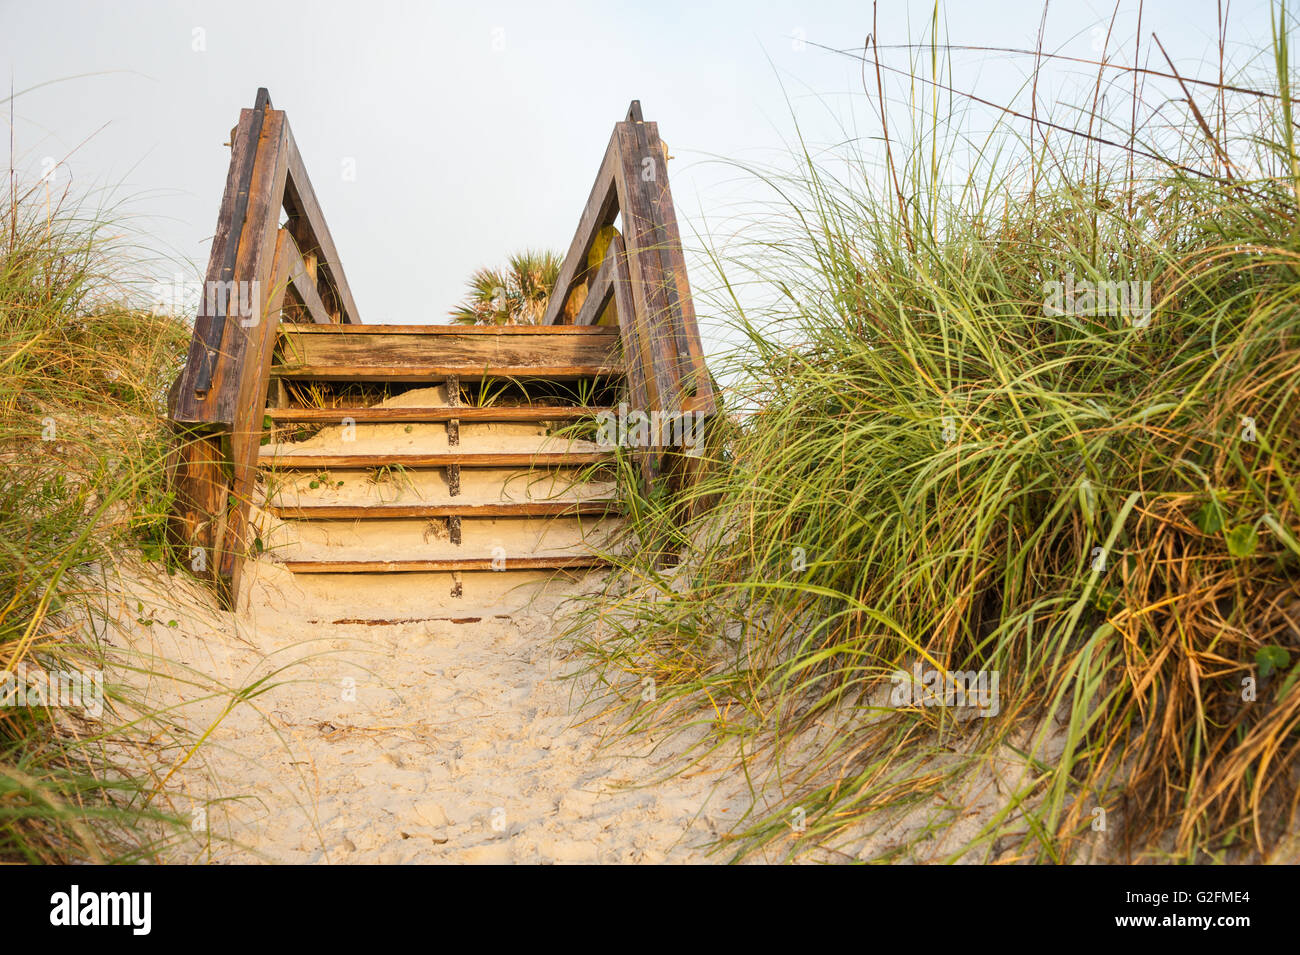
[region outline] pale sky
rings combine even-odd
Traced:
[[[75,193],[111,188],[118,213],[145,247],[176,259],[149,265],[161,282],[181,268],[192,281],[202,275],[226,176],[228,132],[261,85],[269,88],[275,106],[286,111],[338,248],[364,322],[444,322],[471,271],[525,247],[567,248],[613,125],[637,97],[675,156],[669,171],[686,242],[701,232],[725,233],[734,210],[762,189],[709,157],[771,162],[784,153],[793,133],[791,106],[806,134],[818,141],[835,140],[844,116],[870,117],[858,64],[817,47],[858,48],[871,28],[870,2],[625,3],[257,2],[72,2],[68,0],[0,0],[0,70],[15,89],[13,135],[19,179],[31,183],[56,160],[55,191],[72,182]],[[967,0],[944,4],[943,27],[951,43],[1004,47],[1034,46],[1042,3]],[[1157,33],[1182,70],[1201,75],[1215,59],[1216,4],[1210,0],[1147,0],[1142,34]],[[1087,58],[1114,3],[1058,2],[1048,11],[1046,48]],[[966,54],[953,62],[964,87],[999,102],[1013,94],[1029,63],[1000,54]],[[1268,0],[1238,0],[1231,5],[1229,58],[1239,62],[1268,38]],[[930,2],[885,2],[878,13],[881,44],[918,39],[929,23]],[[1122,0],[1116,35],[1132,38],[1138,0]],[[1084,80],[1079,68],[1048,67],[1062,88]],[[706,265],[691,251],[692,281],[709,283]]]

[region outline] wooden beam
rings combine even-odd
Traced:
[[[279,365],[272,368],[272,376],[282,379],[337,381],[420,383],[438,383],[452,377],[475,381],[494,378],[522,380],[543,380],[566,381],[588,378],[623,376],[625,370],[622,363],[594,365],[540,366],[430,365]]]
[[[289,231],[281,229],[281,233],[287,243],[285,248],[286,264],[291,286],[297,298],[317,325],[332,325],[332,320],[318,291],[316,283]]]
[[[214,580],[224,535],[226,504],[231,483],[220,435],[197,430],[180,428],[169,456],[167,475],[173,499],[168,522],[168,537],[182,563],[200,578]]]
[[[398,465],[411,468],[443,468],[451,464],[477,468],[554,467],[561,468],[612,463],[615,459],[615,453],[584,451],[563,452],[389,453],[320,454],[307,453],[285,454],[264,450],[260,458],[260,466],[284,469],[364,469]]]
[[[446,471],[447,495],[455,497],[461,494],[461,471],[459,463],[448,465]],[[448,419],[445,426],[448,449],[458,448],[460,441],[460,418]],[[444,385],[447,403],[452,406],[460,406],[460,377],[447,379]],[[456,545],[462,544],[462,523],[459,515],[451,515],[448,519],[448,533],[450,541]]]
[[[673,340],[667,332],[666,319],[669,308],[665,287],[666,281],[658,251],[654,212],[642,178],[643,151],[638,143],[637,124],[622,122],[616,128],[619,164],[616,180],[634,311],[638,318],[638,331],[648,393],[649,409],[675,413],[680,411],[680,384]]]
[[[557,367],[618,366],[620,362],[617,332],[613,329],[606,335],[483,336],[450,333],[433,336],[416,334],[322,334],[302,331],[326,326],[299,324],[283,326],[281,333],[285,356],[284,364],[386,367],[431,365],[482,369],[486,367]]]
[[[231,282],[235,277],[239,248],[248,219],[248,209],[252,193],[258,153],[262,146],[262,134],[269,96],[264,89],[259,89],[254,109],[248,112],[246,123],[241,112],[240,142],[232,142],[231,172],[237,177],[226,232],[229,240],[221,244],[221,259],[214,280],[220,283]],[[224,341],[230,301],[223,294],[213,308],[209,306],[210,291],[213,287],[210,281],[201,291],[199,310],[208,319],[200,333],[196,322],[196,337],[201,345],[199,353],[201,359],[190,383],[196,395],[201,397],[206,395],[216,374],[219,351]]]
[[[635,308],[624,244],[621,237],[615,237],[607,253],[607,261],[613,262],[612,291],[621,335],[629,397],[634,410],[651,411],[646,370],[651,366],[647,364],[648,344]],[[652,488],[660,470],[660,456],[651,449],[633,449],[633,458],[640,470],[643,487],[647,492]]]
[[[282,566],[291,572],[299,574],[355,573],[390,573],[525,570],[554,570],[596,568],[608,566],[609,560],[595,555],[569,556],[552,557],[456,558],[434,560],[318,561],[292,560],[282,562]]]
[[[251,540],[248,521],[258,468],[259,449],[263,432],[263,413],[267,400],[269,377],[277,329],[285,302],[297,253],[288,230],[280,229],[277,233],[270,280],[270,292],[260,324],[250,330],[243,380],[229,437],[229,451],[232,476],[230,491],[226,501],[226,533],[216,566],[220,597],[233,610],[238,596],[242,571]]]
[[[215,355],[209,355],[209,349],[219,349],[223,327],[206,308],[206,291],[219,282],[233,278],[233,259],[246,215],[246,206],[260,134],[261,111],[242,110],[231,140],[231,155],[224,194],[219,211],[198,311],[186,363],[170,393],[168,417],[179,423],[209,423],[201,411],[202,399],[210,388]]]
[[[349,418],[356,422],[417,423],[439,423],[451,420],[459,420],[466,423],[483,422],[530,422],[575,420],[613,412],[607,407],[573,406],[463,407],[384,407],[319,409],[307,408],[267,407],[264,413],[275,421],[333,424]]]
[[[317,520],[352,520],[414,518],[440,518],[453,517],[476,518],[596,516],[608,514],[618,510],[618,501],[609,499],[594,499],[582,501],[538,501],[480,504],[455,503],[428,505],[330,505],[268,506],[268,511],[282,519]]]
[[[192,339],[190,357],[182,384],[175,394],[178,403],[169,411],[172,420],[181,424],[212,424],[228,428],[233,425],[235,409],[245,373],[244,360],[251,334],[255,338],[266,314],[278,225],[278,211],[287,171],[284,141],[283,113],[268,110],[262,123],[260,144],[257,149],[244,226],[240,234],[229,239],[237,244],[236,265],[224,288],[235,300],[250,302],[255,315],[237,316],[224,323],[221,342],[208,390],[200,396],[194,386],[202,358],[203,343]],[[216,296],[213,286],[206,286],[203,294]]]
[[[513,338],[596,337],[614,337],[619,333],[609,326],[539,325],[501,326],[477,326],[454,324],[421,324],[307,325],[286,326],[285,334],[301,335],[306,334],[327,336],[332,335],[348,338],[365,335],[469,336]]]
[[[652,159],[656,173],[653,179],[646,183],[656,221],[660,227],[657,236],[662,266],[670,281],[669,287],[674,320],[673,327],[679,360],[683,408],[698,414],[712,415],[716,409],[712,379],[706,366],[669,181],[666,150],[659,137],[657,123],[650,122],[643,125],[645,155]]]
[[[284,207],[291,217],[301,217],[315,242],[310,245],[304,244],[302,233],[297,236],[302,251],[319,255],[318,269],[325,271],[327,280],[338,295],[344,323],[360,324],[360,318],[335,245],[306,171],[305,166],[291,131],[286,126],[289,170],[288,182],[284,199]]]
[[[221,356],[208,400],[213,406],[213,418],[230,428],[236,424],[237,409],[249,375],[260,373],[256,361],[245,360],[265,340],[271,296],[275,292],[273,274],[275,256],[278,245],[280,198],[283,194],[287,168],[284,146],[287,130],[282,112],[268,111],[263,124],[263,142],[259,148],[254,179],[250,193],[248,218],[239,242],[239,252],[235,275],[237,285],[248,281],[255,292],[257,314],[227,323]]]
[[[558,323],[567,299],[576,284],[581,281],[588,267],[587,259],[595,239],[600,230],[613,222],[619,211],[619,200],[614,181],[618,163],[617,130],[611,139],[572,241],[561,268],[541,324],[549,326]]]
[[[590,280],[587,296],[573,322],[573,327],[594,327],[613,295],[614,276],[617,268],[615,257],[611,255],[613,248],[612,242],[594,278]]]

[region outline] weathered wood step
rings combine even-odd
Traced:
[[[342,521],[336,520],[290,520],[277,522],[266,528],[262,536],[264,549],[276,561],[306,560],[382,561],[395,560],[441,561],[466,558],[505,559],[513,556],[542,558],[587,557],[622,545],[623,524],[617,517],[549,517],[527,518],[500,517],[461,522],[459,540],[447,521],[388,517],[384,519]]]
[[[405,334],[410,335],[438,336],[525,337],[544,337],[571,336],[600,338],[618,337],[618,328],[613,326],[551,325],[512,325],[506,326],[447,324],[398,324],[368,323],[364,324],[283,324],[278,328],[282,335],[335,335],[344,336]]]
[[[609,498],[578,501],[537,501],[533,502],[410,504],[312,504],[293,506],[269,505],[265,508],[280,519],[329,520],[365,520],[370,519],[462,517],[467,518],[598,516],[618,512],[618,502]]]
[[[614,463],[615,453],[584,451],[560,452],[396,453],[266,453],[259,454],[259,465],[266,468],[363,469],[399,465],[406,468],[443,468],[454,465],[471,468],[556,468]]]
[[[349,364],[286,364],[272,366],[271,377],[287,380],[297,380],[414,383],[429,383],[442,382],[454,377],[464,381],[478,381],[492,379],[572,381],[578,379],[623,376],[624,368],[621,362],[583,365],[503,365],[487,363],[465,364],[381,364],[360,362]]]
[[[281,566],[296,574],[418,573],[468,571],[572,570],[602,568],[610,565],[607,560],[595,555],[585,556],[524,557],[508,557],[504,559],[477,557],[429,560],[291,560],[282,562]]]
[[[454,376],[473,381],[483,377],[539,377],[564,379],[622,374],[623,367],[617,328],[590,329],[578,334],[537,326],[485,327],[447,326],[309,326],[283,325],[278,349],[281,356],[272,371],[281,377],[339,380],[429,381]]]
[[[327,478],[304,468],[269,473],[263,491],[266,500],[258,505],[285,507],[397,505],[442,505],[464,508],[480,504],[579,503],[586,500],[612,500],[618,497],[618,486],[609,476],[595,477],[581,468],[532,470],[479,468],[461,470],[458,492],[453,494],[445,470],[429,469],[382,471],[330,469]]]
[[[349,418],[358,423],[434,423],[458,420],[463,423],[482,422],[494,423],[575,420],[613,412],[607,407],[550,405],[528,406],[472,407],[465,406],[334,408],[328,409],[306,408],[267,408],[264,413],[274,421],[331,424],[338,424]]]

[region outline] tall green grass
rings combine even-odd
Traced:
[[[183,322],[132,308],[120,280],[116,233],[103,218],[15,191],[0,202],[0,345],[0,671],[86,673],[105,670],[104,646],[87,625],[87,579],[127,550],[143,549],[145,557],[162,557],[167,496],[163,466],[169,440],[160,413],[164,394],[190,335]],[[133,861],[150,857],[178,820],[150,803],[150,780],[121,769],[126,737],[121,718],[143,733],[149,720],[123,696],[122,686],[105,685],[104,713],[97,719],[77,707],[0,706],[0,862]],[[114,720],[119,704],[127,704],[126,715]]]
[[[1099,63],[1080,104],[1001,113],[991,133],[972,140],[952,120],[963,98],[938,43],[919,49],[911,65],[911,99],[884,108],[866,96],[858,114],[880,123],[869,151],[801,148],[794,171],[754,170],[778,199],[752,228],[764,237],[745,257],[715,252],[724,291],[720,310],[744,343],[721,364],[730,406],[754,410],[718,423],[707,478],[674,501],[641,496],[628,470],[629,531],[641,540],[671,540],[681,563],[666,570],[649,553],[624,559],[604,594],[581,607],[569,629],[632,731],[707,728],[693,754],[717,749],[739,760],[761,799],[723,843],[730,850],[797,854],[814,846],[856,852],[864,833],[919,819],[881,858],[1062,861],[1081,858],[1231,860],[1266,857],[1294,824],[1300,758],[1300,234],[1287,12],[1276,10],[1273,80],[1254,94],[1192,84],[1193,110],[1177,77],[1132,74],[1134,105],[1101,106],[1096,89],[1127,89],[1128,76]],[[941,671],[998,671],[1001,712],[979,720],[945,707],[890,704],[894,675],[918,662]],[[1150,314],[1055,314],[1050,282],[1150,282]],[[967,817],[975,780],[1002,773],[1003,795],[937,852],[921,843]],[[872,94],[888,70],[870,48],[861,54]],[[741,304],[765,292],[773,307],[757,311]]]

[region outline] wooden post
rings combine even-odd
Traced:
[[[359,322],[355,303],[284,113],[271,108],[269,93],[261,89],[253,109],[243,111],[231,138],[231,160],[198,314],[186,363],[168,393],[168,415],[178,435],[169,475],[176,496],[169,528],[173,544],[196,573],[213,580],[224,605],[233,607],[249,542],[248,514],[257,475],[257,458],[277,327],[289,285],[314,322]],[[288,215],[287,230],[278,228],[282,208]]]
[[[445,386],[448,404],[452,407],[460,407],[460,380],[458,376],[452,376],[446,379]],[[447,477],[449,496],[455,497],[460,495],[460,464],[454,464],[447,467]],[[449,537],[452,543],[459,546],[462,542],[462,521],[460,515],[453,515],[448,518]],[[459,447],[459,419],[449,419],[446,423],[446,431],[449,447]],[[450,595],[455,598],[463,596],[463,579],[460,571],[454,571]]]

